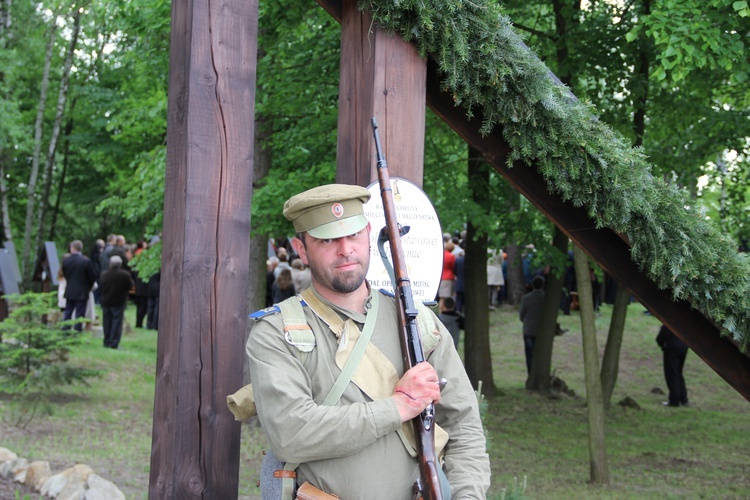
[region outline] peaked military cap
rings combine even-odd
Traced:
[[[306,232],[315,238],[324,239],[339,238],[353,234],[365,228],[369,220],[364,216],[363,205],[370,199],[370,193],[366,188],[354,185],[336,184],[331,184],[313,188],[298,194],[287,200],[284,206],[283,213],[286,218],[293,223],[296,232]]]

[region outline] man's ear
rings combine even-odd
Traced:
[[[291,240],[292,247],[299,256],[302,261],[305,265],[309,265],[304,244],[299,238],[295,237]]]

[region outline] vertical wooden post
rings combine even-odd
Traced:
[[[423,177],[426,76],[426,61],[421,59],[413,46],[396,35],[390,36],[373,24],[370,13],[358,11],[356,0],[343,0],[342,5],[342,26],[337,161],[337,182],[366,186],[377,179],[375,155],[370,121],[373,116],[377,117],[380,135],[392,177],[403,177],[421,186]]]
[[[149,497],[155,499],[236,498],[238,486],[240,427],[226,407],[226,397],[242,385],[249,251],[249,229],[251,200],[258,1],[226,0],[222,2],[173,2],[172,12],[166,177],[158,350]]]

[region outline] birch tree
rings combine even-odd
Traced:
[[[45,110],[49,83],[51,63],[57,34],[57,18],[56,14],[48,27],[48,39],[45,53],[44,66],[40,87],[39,98],[34,126],[34,148],[30,173],[27,185],[27,196],[23,251],[21,261],[21,270],[25,289],[30,284],[32,271],[32,260],[36,252],[31,247],[37,200],[36,186],[39,173]]]
[[[55,158],[68,95],[69,82],[71,69],[80,31],[81,17],[84,8],[77,8],[73,14],[73,25],[62,71],[54,119],[46,157],[45,180],[41,196],[41,202],[39,207],[36,240],[32,253],[34,257],[32,262],[36,262],[36,250],[41,248],[45,231],[46,217],[54,171],[56,163]]]

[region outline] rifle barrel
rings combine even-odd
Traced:
[[[406,370],[425,360],[416,319],[418,312],[415,306],[402,246],[387,163],[381,149],[376,118],[372,117],[373,136],[375,140],[378,176],[386,224],[386,228],[392,256],[395,282],[394,289],[399,305],[397,309],[402,353]],[[421,414],[412,420],[417,447],[422,488],[421,492],[426,500],[442,500],[438,470],[439,465],[437,460],[434,442],[434,425],[435,411],[434,404],[430,404]]]

